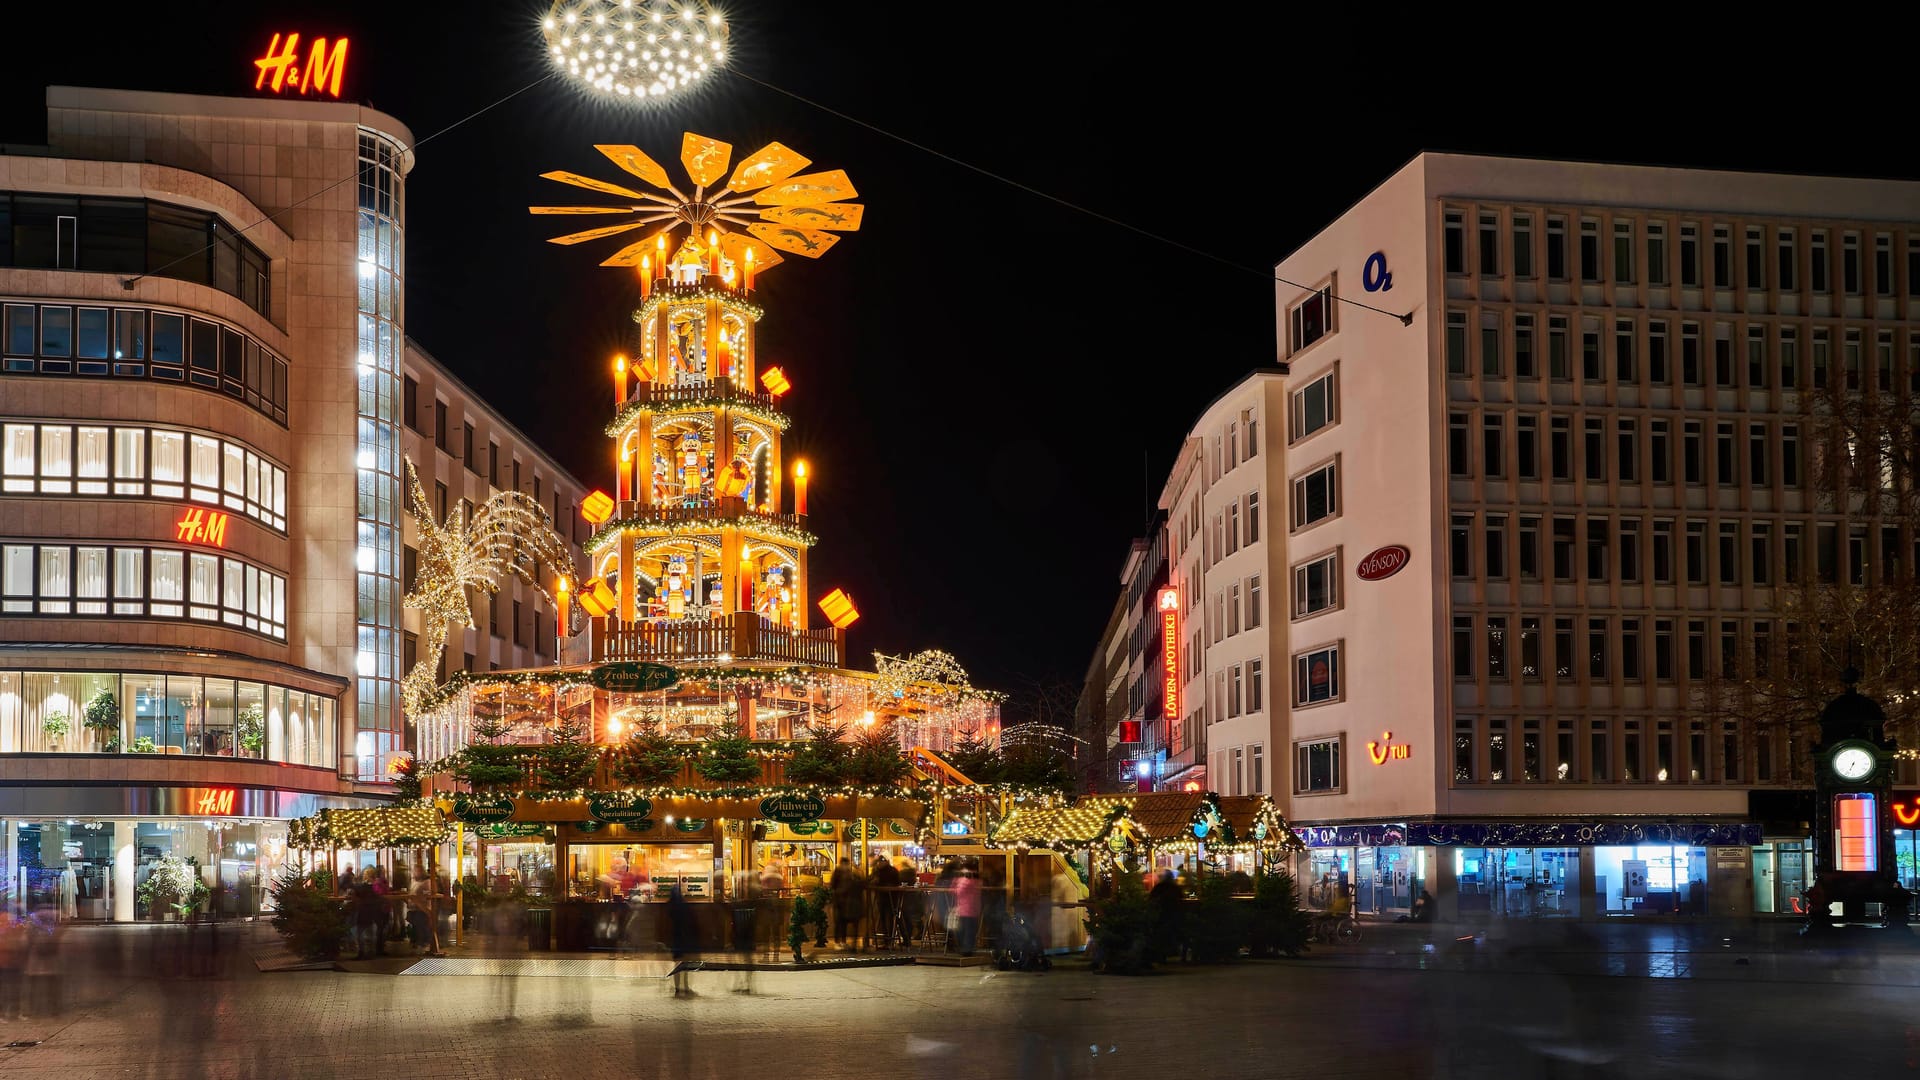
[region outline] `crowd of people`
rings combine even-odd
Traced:
[[[441,911],[450,909],[450,900],[428,875],[417,875],[407,889],[396,890],[382,867],[376,865],[357,871],[350,866],[339,875],[336,889],[349,905],[356,959],[386,956],[389,939],[403,937],[408,940],[411,955],[444,956],[440,946],[439,927]]]

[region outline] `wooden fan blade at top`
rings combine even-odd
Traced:
[[[783,257],[769,245],[744,233],[731,232],[723,234],[721,241],[723,253],[737,265],[744,264],[744,256],[747,251],[752,251],[755,270],[757,274],[784,261]]]
[[[757,222],[749,226],[749,232],[774,247],[810,258],[818,258],[839,241],[839,237],[830,233],[762,222]]]
[[[670,189],[671,185],[665,169],[634,145],[596,144],[594,148],[610,159],[624,171],[639,178],[656,187]]]
[[[787,178],[810,163],[809,159],[776,141],[768,144],[741,162],[726,185],[727,189],[736,192],[748,192]]]
[[[623,187],[567,171],[551,171],[541,174],[542,178],[551,180],[605,193],[642,199],[642,194]]]
[[[681,161],[692,181],[696,184],[704,187],[712,184],[725,174],[731,158],[731,144],[687,131],[683,136]]]
[[[824,172],[791,177],[755,194],[755,202],[764,205],[816,205],[853,198],[858,194],[844,170],[832,170]]]
[[[626,213],[639,212],[647,208],[636,206],[600,206],[596,207],[574,206],[529,206],[530,213],[537,215],[565,215]]]
[[[547,242],[564,245],[571,245],[644,227],[652,222],[643,220],[589,230],[553,238]]]
[[[649,256],[654,251],[657,238],[664,234],[670,234],[675,226],[670,226],[644,239],[625,246],[599,264],[611,267],[638,266],[642,258]]]
[[[861,227],[864,205],[855,203],[826,203],[828,204],[793,206],[776,206],[761,210],[759,216],[761,220],[794,226],[846,232],[856,231]]]

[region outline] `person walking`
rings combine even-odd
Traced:
[[[16,920],[4,910],[0,908],[0,1021],[21,1018],[24,1014],[24,971],[27,948],[25,923]]]
[[[673,993],[675,997],[692,996],[689,974],[698,946],[698,932],[694,907],[686,899],[679,883],[675,881],[671,888],[667,904],[670,948],[674,966],[672,975]]]
[[[1157,962],[1163,960],[1169,952],[1181,951],[1181,905],[1183,896],[1172,869],[1163,869],[1153,887],[1149,890],[1148,899],[1154,913],[1152,937],[1153,943],[1153,959]]]
[[[385,917],[385,898],[377,893],[370,881],[363,878],[353,886],[351,891],[355,931],[356,959],[368,958],[369,953],[380,955],[375,951],[376,945],[382,943],[381,924]]]
[[[954,880],[954,906],[957,934],[957,950],[961,956],[971,955],[974,951],[982,911],[981,884],[977,872],[970,860]]]

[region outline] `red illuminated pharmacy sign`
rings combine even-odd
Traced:
[[[341,36],[330,43],[326,37],[314,38],[303,64],[299,53],[300,33],[282,34],[275,33],[264,56],[252,61],[258,70],[255,89],[269,89],[275,93],[314,94],[324,93],[336,99],[340,97],[350,39]]]
[[[1178,662],[1179,630],[1178,624],[1179,602],[1177,589],[1171,587],[1160,590],[1158,597],[1158,606],[1163,623],[1164,713],[1170,720],[1180,718],[1179,698],[1180,694]]]

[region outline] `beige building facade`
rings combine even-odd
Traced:
[[[1286,370],[1264,394],[1253,377],[1215,405],[1192,432],[1213,451],[1200,513],[1207,692],[1213,790],[1233,780],[1222,750],[1266,740],[1265,782],[1313,847],[1301,866],[1315,903],[1346,882],[1365,911],[1402,912],[1423,887],[1455,918],[1790,914],[1811,870],[1805,827],[1794,812],[1791,756],[1805,749],[1701,714],[1695,690],[1755,657],[1779,657],[1791,630],[1775,612],[1777,588],[1810,579],[1872,581],[1915,558],[1915,536],[1902,523],[1831,514],[1811,496],[1806,400],[1826,388],[1905,399],[1920,391],[1920,184],[1422,154],[1276,266],[1280,353]],[[1258,566],[1269,602],[1249,637],[1248,579]],[[1264,715],[1249,721],[1247,664],[1262,662]],[[1248,544],[1245,499],[1257,489],[1268,510],[1258,542]],[[1244,451],[1248,415],[1263,425],[1262,457]],[[1225,451],[1237,424],[1243,453]]]

